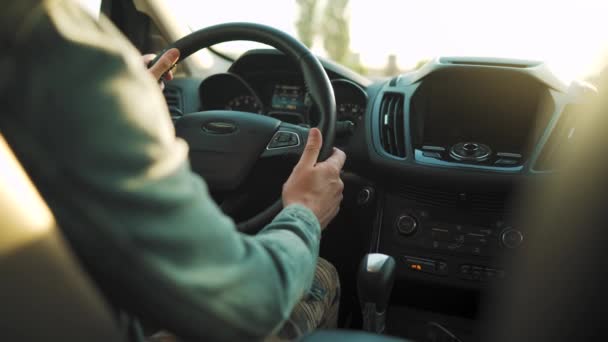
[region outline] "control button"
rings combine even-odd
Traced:
[[[491,228],[480,227],[476,227],[475,229],[474,227],[474,233],[483,235],[488,236],[495,236],[495,230]]]
[[[499,166],[512,166],[518,164],[519,161],[514,159],[503,158],[499,158],[501,159],[496,160],[494,164],[494,165]]]
[[[465,238],[464,243],[467,245],[480,246],[484,246],[488,244],[488,239],[486,235],[473,233],[469,233],[465,235]]]
[[[470,255],[477,256],[482,256],[487,257],[496,255],[497,253],[494,249],[488,246],[468,246],[467,250]]]
[[[503,245],[507,248],[512,249],[519,247],[522,243],[524,238],[523,233],[518,230],[514,229],[508,229],[504,231],[503,231],[501,235],[501,241]]]
[[[447,275],[448,273],[448,264],[445,262],[441,261],[437,263],[437,270],[436,268],[437,274],[443,275]]]
[[[432,240],[425,243],[425,247],[434,249],[435,250],[441,250],[446,251],[448,250],[447,245],[448,247],[449,242],[443,241],[432,241]]]
[[[356,200],[358,205],[362,206],[368,204],[373,198],[374,193],[374,189],[370,187],[365,187],[361,189],[357,195],[357,199]]]
[[[499,152],[497,154],[498,157],[510,158],[517,159],[521,159],[522,155],[517,153]]]
[[[446,229],[438,228],[432,228],[431,231],[431,236],[433,240],[440,241],[452,241],[450,232]]]
[[[413,216],[409,215],[402,215],[397,218],[395,225],[399,233],[403,235],[409,236],[414,234],[416,232],[418,224],[417,221]]]
[[[460,266],[459,272],[458,274],[459,278],[464,279],[478,281],[489,281],[495,279],[500,279],[504,278],[504,271],[502,270],[495,269],[482,266],[468,265],[464,264]]]
[[[442,157],[441,153],[437,152],[424,151],[422,154],[425,158],[426,157],[438,159],[442,159]]]
[[[453,241],[454,243],[459,244],[461,245],[465,243],[466,237],[465,239],[465,234],[456,234],[455,236],[454,234]]]
[[[446,150],[444,147],[438,146],[425,145],[424,147],[423,145],[421,149],[424,151],[437,152],[445,152]]]
[[[447,250],[451,252],[456,252],[461,251],[463,250],[463,246],[461,243],[457,242],[452,242],[454,243],[449,243],[447,246]]]
[[[496,278],[496,270],[490,268],[486,268],[484,278],[488,280],[492,280],[492,279]]]
[[[482,267],[474,266],[473,266],[471,270],[471,279],[473,280],[477,280],[477,281],[481,280],[482,274],[484,273],[484,269]]]
[[[430,217],[430,213],[426,210],[416,210],[417,215],[424,221],[424,220],[429,218]]]
[[[436,267],[436,263],[434,260],[418,258],[414,257],[404,256],[407,268],[412,271],[434,274],[437,274]]]
[[[454,231],[458,233],[464,233],[469,232],[468,226],[467,228],[466,226],[459,224],[453,226]]]
[[[460,275],[461,275],[466,278],[469,278],[471,273],[471,266],[469,265],[461,265],[460,268]]]

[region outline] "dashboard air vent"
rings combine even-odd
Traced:
[[[399,93],[384,93],[380,106],[380,141],[383,148],[387,153],[404,159],[406,155],[405,140],[404,103],[404,95]]]
[[[176,120],[183,115],[183,111],[182,94],[180,89],[175,87],[166,86],[163,92],[172,120]]]

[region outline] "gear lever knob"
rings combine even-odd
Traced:
[[[376,333],[381,333],[385,330],[386,312],[395,277],[395,260],[390,256],[384,254],[374,253],[372,254],[367,254],[363,259],[360,266],[357,282],[358,293],[363,315],[363,326],[364,330]]]

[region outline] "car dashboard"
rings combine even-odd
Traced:
[[[554,173],[556,153],[575,138],[576,118],[574,114],[581,101],[540,62],[483,58],[437,58],[419,69],[402,75],[373,82],[329,61],[322,61],[334,88],[337,110],[336,144],[348,154],[346,172],[358,180],[347,190],[353,197],[349,210],[343,210],[343,214],[369,212],[368,218],[357,220],[366,235],[366,251],[392,255],[398,262],[397,278],[456,288],[479,289],[509,276],[503,267],[503,260],[513,251],[526,246],[526,231],[516,220],[523,206],[517,193],[521,185],[550,178]],[[165,96],[174,120],[185,113],[215,109],[244,111],[270,116],[298,125],[315,126],[319,115],[306,90],[306,86],[295,65],[276,50],[251,50],[237,59],[227,72],[213,75],[202,80],[191,78],[177,79],[167,84]]]
[[[276,118],[289,123],[310,126],[316,126],[319,120],[317,108],[309,96],[304,82],[297,68],[281,55],[274,50],[254,50],[245,54],[234,63],[226,73],[216,74],[203,80],[200,85],[199,92],[202,110],[235,110],[261,114]],[[337,104],[337,118],[340,126],[347,120],[354,125],[362,121],[367,101],[367,95],[364,89],[356,83],[346,78],[333,77],[331,81]]]

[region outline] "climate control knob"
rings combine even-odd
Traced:
[[[416,218],[410,215],[405,214],[398,217],[395,223],[397,229],[400,234],[407,236],[413,235],[417,231],[418,225]]]
[[[518,248],[522,243],[524,239],[524,235],[521,231],[514,229],[510,228],[505,230],[504,230],[501,235],[501,241],[503,245],[507,248],[511,249]]]

